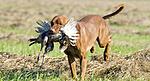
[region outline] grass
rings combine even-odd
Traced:
[[[112,32],[113,36],[112,38],[113,40],[111,49],[111,53],[116,53],[122,56],[129,55],[139,50],[147,48],[150,48],[150,35],[148,34],[144,34],[146,32],[150,33],[149,32],[149,26],[150,24],[145,21],[145,20],[150,19],[150,14],[148,13],[150,10],[149,5],[150,1],[146,0],[142,1],[135,1],[137,0],[132,1],[128,0],[124,1],[120,0],[119,2],[117,1],[102,1],[94,0],[91,2],[90,0],[88,1],[77,0],[76,2],[72,2],[69,0],[65,2],[63,2],[60,0],[54,1],[56,0],[47,1],[49,0],[43,0],[42,2],[39,0],[33,0],[30,2],[23,0],[19,0],[7,1],[0,0],[0,33],[1,35],[6,34],[12,33],[15,35],[20,35],[20,36],[24,35],[30,38],[30,36],[34,36],[38,35],[34,32],[35,22],[39,20],[51,18],[57,14],[66,14],[69,16],[77,18],[81,18],[81,16],[84,16],[88,14],[94,14],[105,15],[102,13],[107,13],[111,11],[116,4],[125,2],[127,6],[125,8],[123,12],[117,16],[114,17],[107,22],[111,22],[110,28],[116,32]],[[29,47],[29,42],[26,41],[28,40],[19,40],[19,38],[11,38],[7,39],[4,39],[0,40],[0,52],[11,52],[9,53],[25,56],[30,56],[28,55],[35,56],[39,51],[40,47],[38,44],[33,46]],[[0,72],[0,81],[54,81],[62,81],[66,80],[64,76],[49,75],[48,73],[32,72],[25,72],[27,71],[19,72],[9,72],[9,71],[6,73]],[[144,81],[144,79],[142,78],[135,79],[129,77],[116,79],[102,78],[98,78],[93,75],[92,77],[91,75],[91,81]],[[65,55],[59,51],[59,44],[55,43],[55,48],[52,52],[48,53],[48,56],[53,57],[60,57]],[[103,54],[104,49],[100,49],[96,43],[95,45],[95,50],[96,48],[95,54]],[[11,24],[22,24],[21,26],[17,27]],[[87,56],[90,60],[91,53],[90,55],[89,51]],[[134,32],[141,32],[142,34],[137,34]],[[85,80],[89,81],[88,79]]]
[[[60,77],[62,76],[50,75],[47,73],[35,72],[23,71],[21,72],[15,72],[17,73],[12,72],[8,72],[6,74],[6,72],[4,73],[0,72],[0,79],[1,77],[0,81],[69,81],[72,79],[68,78],[63,78],[65,77],[61,78]],[[145,79],[141,77],[141,78],[126,77],[114,79],[104,78],[96,78],[95,76],[91,76],[91,77],[90,81],[145,81]],[[85,81],[89,81],[89,79],[85,79]]]
[[[129,34],[131,33],[125,34],[120,34],[114,33],[113,36],[113,40],[111,49],[111,53],[116,53],[122,56],[129,55],[141,49],[147,48],[149,45],[150,36],[149,35],[145,35]],[[9,71],[6,73],[2,73],[1,71],[0,75],[1,81],[50,81],[59,81],[70,80],[70,78],[63,78],[67,76],[58,76],[54,74],[55,75],[49,75],[48,73],[32,72],[34,71],[28,72],[29,71],[17,72],[9,72]],[[13,53],[16,54],[26,56],[32,55],[36,55],[39,51],[40,47],[41,46],[37,44],[30,47],[28,46],[29,44],[29,42],[25,41],[13,40],[9,40],[5,39],[7,40],[0,40],[0,51]],[[97,78],[91,75],[91,81],[134,81],[146,81],[142,78],[136,78],[138,79],[132,78],[120,78],[116,79],[102,78]],[[60,52],[58,48],[60,46],[56,42],[54,51],[50,52],[48,55],[48,56],[53,57],[60,57],[64,55],[64,54]],[[102,54],[104,49],[100,49],[97,44],[95,45],[96,49],[95,54]],[[91,54],[88,51],[88,58],[90,59]],[[113,25],[112,28],[116,28],[117,25]],[[14,31],[18,32],[21,30],[16,30]],[[87,78],[85,81],[89,81]],[[137,27],[137,29],[141,29],[139,28]],[[126,28],[128,28],[127,26]],[[142,29],[141,31],[143,31]]]
[[[141,49],[147,48],[149,45],[150,36],[148,35],[142,35],[127,33],[123,34],[113,33],[113,40],[111,49],[111,53],[116,53],[122,56],[129,55]],[[67,76],[58,76],[54,74],[55,75],[49,75],[48,73],[32,72],[34,71],[29,72],[24,71],[22,72],[12,72],[2,73],[1,71],[0,75],[1,81],[39,81],[59,81],[70,80],[70,78],[63,78]],[[35,55],[39,52],[40,47],[41,46],[37,44],[30,47],[28,46],[29,44],[30,43],[26,41],[22,41],[15,39],[17,40],[11,39],[7,40],[7,39],[3,40],[0,40],[0,51],[7,52],[24,56]],[[134,81],[146,81],[142,78],[136,78],[138,79],[132,78],[120,78],[116,79],[102,78],[97,78],[91,75],[91,81]],[[56,42],[54,51],[53,51],[49,53],[48,52],[48,56],[53,57],[60,57],[64,55],[64,54],[60,52],[58,48],[59,48],[59,44],[57,44]],[[95,54],[103,54],[103,51],[104,49],[99,48],[97,44],[95,45],[96,49]],[[140,31],[143,31],[143,29],[136,26],[131,25],[136,29]],[[17,34],[21,34],[20,29],[18,30],[13,31],[17,33]],[[117,26],[119,25],[113,25],[112,28],[117,29]],[[90,60],[91,53],[90,55],[89,51],[87,56]],[[123,29],[124,27],[120,26],[119,29]],[[130,30],[130,26],[124,26],[127,27],[124,29],[126,29],[129,27]],[[13,30],[10,29],[8,32],[12,32]],[[86,81],[89,81],[87,78]],[[33,32],[33,34],[31,33],[33,36],[34,34]],[[24,33],[23,31],[22,33]],[[5,32],[5,29],[4,30]]]
[[[113,41],[111,49],[112,49],[112,53],[114,52],[119,54],[128,55],[132,53],[141,49],[143,49],[149,46],[148,43],[149,45],[150,36],[148,35],[128,35],[114,34],[113,37]],[[7,52],[9,52],[24,55],[32,55],[36,54],[39,50],[40,48],[40,44],[37,44],[30,47],[28,46],[29,44],[30,43],[26,41],[12,40],[0,40],[1,44],[0,42],[0,51]],[[59,49],[59,44],[56,43],[55,45],[55,49],[51,52],[49,53],[50,55],[55,57],[60,56],[62,56],[62,54],[59,50],[58,47]],[[100,52],[101,54],[103,50],[101,48],[100,49],[96,43],[96,54],[99,54],[99,50]]]
[[[25,41],[25,42],[17,40],[5,40],[5,43],[4,40],[0,40],[1,44],[0,42],[0,51],[4,52],[8,52],[19,55],[25,56],[34,55],[38,54],[38,53],[40,49],[40,44],[36,44],[29,47],[29,42]],[[54,50],[52,52],[48,53],[48,55],[54,57],[59,57],[64,55],[59,51],[58,47],[59,48],[57,43],[56,42]]]
[[[143,49],[147,48],[149,44],[148,43],[150,39],[150,36],[148,35],[131,35],[133,34],[129,35],[131,34],[127,35],[122,35],[114,34],[113,39],[114,41],[112,47],[112,51],[120,54],[127,55],[131,54],[132,53],[141,49]]]

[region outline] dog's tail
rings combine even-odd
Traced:
[[[120,5],[119,9],[112,13],[107,15],[103,16],[104,19],[108,19],[113,16],[116,15],[121,11],[122,11],[123,7],[124,9],[124,4],[120,4],[119,7]]]

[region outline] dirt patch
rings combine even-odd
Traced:
[[[104,78],[116,78],[129,76],[135,78],[144,77],[142,78],[150,80],[150,49],[145,49],[147,50],[142,50],[135,53],[130,56],[122,57],[116,55],[118,54],[114,54],[111,56],[111,60],[109,64],[108,65],[103,61],[103,57],[101,56],[91,56],[91,58],[88,63],[87,67],[87,71],[86,76],[90,76],[94,74],[94,76]],[[4,52],[0,52],[0,68],[1,72],[3,72],[7,71],[7,72],[11,71],[15,72],[22,71],[39,72],[43,73],[47,73],[50,75],[54,75],[59,76],[61,75],[70,77],[71,76],[70,73],[68,62],[66,57],[58,58],[51,58],[49,57],[45,59],[45,62],[42,68],[39,68],[38,64],[36,63],[35,62],[36,57],[32,56],[19,56],[12,54]],[[77,65],[78,70],[77,71],[79,74],[79,62]]]

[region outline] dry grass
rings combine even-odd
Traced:
[[[11,80],[15,78],[20,78],[24,77],[31,78],[30,81],[33,78],[42,77],[37,74],[41,73],[46,79],[40,79],[43,80],[51,80],[54,78],[46,78],[50,76],[59,77],[59,81],[66,80],[70,80],[69,66],[66,57],[58,58],[54,58],[50,57],[46,58],[45,63],[41,70],[38,65],[34,63],[35,59],[35,55],[38,51],[38,45],[29,48],[28,46],[29,42],[27,42],[28,39],[38,34],[34,32],[36,26],[35,22],[39,20],[51,20],[55,15],[62,14],[66,15],[70,17],[73,17],[78,20],[84,16],[90,14],[97,14],[102,16],[106,14],[115,10],[117,5],[121,3],[125,3],[125,9],[119,14],[106,21],[110,23],[110,27],[112,31],[113,38],[112,47],[112,52],[111,61],[109,65],[106,65],[103,60],[102,56],[96,56],[92,55],[88,63],[87,80],[92,79],[96,80],[97,77],[99,81],[99,77],[104,78],[108,81],[107,78],[115,79],[118,78],[128,78],[124,81],[128,80],[131,81],[133,80],[128,79],[129,77],[133,78],[144,77],[145,80],[150,80],[150,68],[149,64],[150,58],[150,28],[150,10],[149,6],[150,2],[149,0],[91,0],[64,0],[66,1],[58,0],[0,0],[0,53],[0,77],[4,77],[7,79],[0,79],[1,80]],[[57,49],[50,53],[53,56],[58,57],[63,56]],[[101,50],[98,49],[97,45],[95,54],[99,53]],[[136,51],[141,49],[148,49],[146,50],[140,51],[133,54]],[[130,56],[124,56],[126,55],[132,55]],[[21,80],[26,80],[24,79],[18,79]],[[56,45],[55,48],[59,46]],[[10,75],[9,77],[6,75]],[[78,72],[79,73],[79,68]]]
[[[92,56],[91,59],[88,63],[87,68],[87,76],[90,77],[89,79],[91,79],[91,74],[95,76],[95,78],[104,78],[115,79],[128,77],[135,78],[135,79],[138,78],[142,77],[146,80],[149,80],[150,78],[150,49],[145,49],[147,50],[142,50],[137,52],[130,56],[120,57],[115,54],[112,55],[110,63],[107,66],[103,60],[102,56]],[[31,56],[23,57],[18,56],[7,53],[2,53],[1,51],[0,56],[0,68],[1,72],[8,72],[6,71],[12,72],[16,72],[16,73],[21,71],[38,72],[49,74],[50,77],[50,75],[61,76],[65,76],[68,81],[70,79],[68,78],[66,77],[68,76],[72,76],[68,73],[70,72],[68,63],[66,57],[60,58],[46,58],[45,62],[42,68],[39,67],[38,64],[35,63],[35,57]],[[79,62],[78,65],[77,71],[79,72]]]

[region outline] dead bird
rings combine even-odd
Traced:
[[[70,37],[75,35],[73,34],[75,33],[69,32],[69,36],[68,34],[68,30],[72,29],[70,26],[69,28],[70,24],[68,27],[68,24],[64,26],[66,27],[61,29],[63,30],[59,31],[59,33],[54,33],[52,30],[50,22],[46,21],[41,21],[39,22],[36,23],[40,26],[38,26],[36,32],[40,34],[39,35],[37,38],[32,38],[28,40],[31,42],[29,45],[30,46],[37,43],[41,44],[40,52],[37,57],[37,61],[36,62],[40,61],[39,60],[40,55],[42,51],[43,47],[45,47],[44,52],[42,56],[42,62],[40,66],[42,66],[44,61],[45,54],[46,54],[54,49],[54,42],[58,42],[60,43],[60,47],[59,47],[61,51],[62,52],[67,49],[67,48],[70,44],[73,45],[74,45],[74,41],[73,41],[75,37],[72,39],[72,37]],[[67,26],[67,30],[66,28]],[[72,31],[74,31],[73,29]],[[70,35],[71,33],[71,36]]]
[[[41,21],[36,23],[40,26],[38,26],[36,32],[40,34],[39,35],[38,37],[29,39],[30,42],[32,42],[28,45],[30,46],[37,43],[40,44],[41,44],[40,52],[37,57],[37,61],[35,62],[38,62],[40,58],[40,54],[42,53],[43,47],[45,47],[44,52],[42,56],[42,61],[41,65],[43,65],[45,54],[46,54],[54,49],[54,42],[56,42],[60,40],[61,37],[62,39],[61,35],[62,36],[61,34],[54,34],[51,30],[51,25],[49,21]]]

